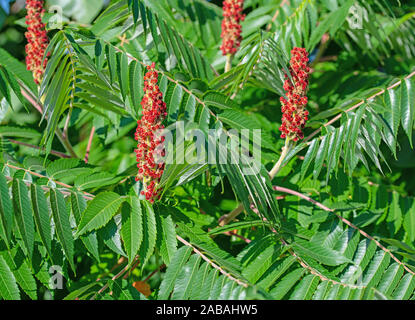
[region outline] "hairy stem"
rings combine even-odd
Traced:
[[[127,273],[130,268],[131,267],[127,264],[119,273],[112,278],[113,282],[114,281],[122,276]],[[109,286],[108,281],[107,284],[103,287],[96,293],[94,295],[90,300],[95,300],[96,297],[106,290]],[[138,257],[136,257],[133,262],[134,263]]]
[[[214,268],[216,269],[225,276],[231,280],[244,287],[248,287],[248,284],[234,277],[229,273],[227,272],[218,265],[211,260],[196,248],[191,244],[179,236],[177,234],[176,237],[180,242],[189,247],[193,249],[193,251]]]

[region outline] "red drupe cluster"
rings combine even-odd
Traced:
[[[305,126],[309,114],[305,107],[307,105],[308,101],[306,94],[308,86],[308,80],[310,69],[308,66],[308,54],[306,50],[307,49],[295,47],[291,52],[290,68],[289,68],[292,80],[290,80],[287,74],[285,74],[285,81],[283,87],[286,93],[286,98],[282,97],[280,99],[282,105],[281,109],[283,114],[282,117],[282,124],[279,129],[281,132],[281,138],[288,138],[294,141],[305,138],[302,130]]]
[[[159,161],[164,155],[165,151],[163,147],[164,137],[156,134],[156,131],[164,129],[163,121],[167,115],[165,102],[163,102],[163,96],[157,84],[158,80],[158,74],[155,70],[155,63],[147,67],[148,71],[144,78],[144,96],[141,102],[142,108],[142,118],[136,122],[138,124],[135,135],[135,140],[139,141],[135,151],[137,161],[138,173],[136,177],[136,181],[143,181],[144,189],[141,193],[146,199],[152,203],[159,198],[159,193],[158,186],[166,164]]]
[[[26,61],[27,69],[33,73],[34,81],[38,84],[40,84],[47,62],[47,58],[42,62],[44,54],[49,42],[46,31],[45,26],[42,22],[42,18],[45,12],[43,8],[44,0],[27,0],[26,3],[27,14],[26,19],[26,23],[28,28],[25,36],[28,42],[26,46]]]
[[[235,54],[239,48],[242,40],[241,31],[242,33],[242,28],[240,23],[245,19],[245,15],[242,14],[243,8],[243,0],[224,0],[223,5],[223,11],[222,30],[221,37],[223,40],[222,44],[220,48],[223,54],[224,55],[231,54]]]

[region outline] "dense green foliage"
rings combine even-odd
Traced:
[[[219,51],[222,13],[221,6],[204,0],[114,0],[101,8],[102,1],[88,1],[93,9],[76,11],[78,0],[65,7],[63,29],[53,29],[52,14],[47,14],[51,56],[39,89],[24,64],[24,10],[13,13],[1,22],[0,53],[0,297],[4,299],[372,299],[415,299],[415,173],[414,129],[415,113],[415,5],[402,1],[292,0],[246,0],[242,45],[229,72],[224,72],[225,59]],[[133,179],[137,173],[134,133],[141,111],[145,66],[155,61],[168,114],[166,126],[184,120],[187,130],[198,127],[207,135],[208,129],[261,129],[261,170],[259,175],[244,175],[240,164],[168,164],[162,178],[163,195],[154,205],[138,197],[139,184]],[[310,89],[308,93],[310,117],[304,139],[291,148],[275,178],[267,174],[279,159],[284,142],[277,131],[281,123],[280,97],[292,47],[305,47],[311,55]],[[63,288],[50,288],[51,266],[61,266]],[[223,226],[219,220],[242,202],[245,211]],[[347,17],[353,5],[361,10],[361,26],[356,29]]]

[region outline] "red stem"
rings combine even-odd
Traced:
[[[85,157],[84,159],[85,163],[88,163],[90,150],[91,148],[93,138],[95,131],[95,127],[93,126],[91,130],[89,139],[86,151]]]

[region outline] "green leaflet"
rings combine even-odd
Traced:
[[[0,137],[4,137],[23,138],[31,138],[36,139],[40,137],[40,135],[36,130],[28,128],[22,127],[12,126],[2,125],[0,128]]]
[[[318,139],[314,139],[311,143],[307,152],[304,159],[301,169],[301,175],[302,179],[305,177],[307,170],[310,165],[312,160],[315,156],[317,153],[319,143]]]
[[[393,146],[393,150],[392,151],[396,158],[396,140],[400,123],[401,115],[401,107],[399,103],[398,90],[394,89],[389,89],[383,96],[383,102],[387,110],[384,116],[386,121],[390,127],[391,131],[386,131],[386,136],[389,142],[389,144]]]
[[[299,268],[293,271],[287,275],[278,282],[276,286],[275,286],[271,289],[270,293],[274,298],[274,299],[278,300],[282,299],[285,295],[297,282],[303,274],[305,269]]]
[[[146,200],[144,203],[145,210],[142,211],[143,215],[143,219],[142,220],[143,224],[142,228],[143,232],[143,240],[138,253],[141,258],[141,263],[143,267],[153,252],[155,248],[157,232],[155,214],[153,209],[149,203]]]
[[[82,194],[74,191],[71,195],[71,206],[72,212],[78,225],[81,220],[83,211],[84,212],[87,205],[86,201]],[[94,257],[97,261],[101,261],[100,260],[97,235],[95,231],[91,231],[85,235],[80,237],[81,241],[82,241],[86,248]]]
[[[91,283],[78,289],[73,291],[64,298],[63,300],[74,300],[90,289],[94,287],[99,284],[96,282],[92,283]]]
[[[76,235],[77,237],[90,231],[99,229],[106,225],[118,210],[120,206],[126,199],[112,192],[104,192],[97,195],[88,205],[84,213],[83,213],[81,221],[80,221]]]
[[[397,192],[393,192],[392,197],[390,204],[388,216],[386,221],[390,224],[392,224],[393,230],[392,229],[393,234],[396,234],[399,230],[402,224],[402,211],[399,204],[399,195]]]
[[[415,279],[414,275],[408,273],[404,276],[402,278],[392,295],[393,299],[400,300],[406,300],[410,298],[415,288]]]
[[[129,70],[128,60],[125,54],[119,53],[117,53],[117,73],[121,91],[124,102],[126,99],[126,97],[129,93],[129,73],[128,68]]]
[[[183,96],[183,90],[181,86],[180,85],[176,85],[172,90],[171,97],[168,93],[164,98],[164,99],[167,105],[168,121],[169,122],[175,122],[177,119],[180,111],[180,107]]]
[[[332,135],[325,135],[316,154],[315,164],[313,174],[314,178],[316,179],[318,178],[322,168],[323,164],[328,152],[329,143],[331,136]]]
[[[5,50],[0,47],[0,61],[1,61],[0,65],[5,67],[9,72],[17,78],[22,80],[26,86],[30,88],[32,92],[36,92],[36,86],[33,80],[32,74],[26,68],[24,64],[19,61],[11,55]]]
[[[415,240],[415,216],[413,213],[415,209],[415,200],[413,199],[408,203],[407,208],[409,209],[406,213],[404,217],[403,224],[403,226],[406,231],[408,235],[409,242],[413,243]]]
[[[122,215],[122,222],[121,233],[123,240],[124,246],[128,256],[129,264],[131,264],[136,256],[143,240],[143,216],[141,204],[139,198],[130,196],[129,201],[124,203],[121,211]]]
[[[24,182],[18,179],[14,179],[12,185],[13,201],[15,217],[19,231],[21,237],[22,237],[24,246],[27,251],[30,259],[33,253],[34,247],[34,236],[35,230],[33,218],[33,212],[31,207],[29,198],[28,194],[28,190]]]
[[[72,236],[72,231],[69,220],[69,215],[68,210],[66,206],[65,200],[61,192],[51,188],[50,193],[50,203],[52,211],[53,218],[55,225],[57,237],[70,264],[73,270],[75,271],[75,267],[73,259],[74,253],[74,240]]]
[[[171,261],[177,250],[177,241],[176,236],[175,225],[173,221],[170,215],[166,217],[161,217],[161,226],[162,230],[161,234],[162,238],[160,248],[160,253],[165,264],[168,265]],[[157,233],[160,235],[160,232]]]
[[[106,226],[97,231],[97,235],[98,237],[103,239],[104,242],[107,246],[109,248],[114,252],[122,256],[127,257],[128,257],[126,253],[123,251],[121,238],[120,231],[121,224],[116,222],[114,218],[109,221]]]
[[[198,269],[200,263],[202,259],[199,255],[192,255],[187,263],[181,270],[175,282],[174,289],[172,297],[173,300],[184,300],[189,298],[192,288],[193,282],[196,276]]]
[[[384,274],[377,288],[381,292],[383,292],[388,295],[391,295],[393,291],[396,287],[398,283],[404,272],[404,270],[402,266],[396,263],[393,264],[389,266],[389,267]]]
[[[295,290],[290,297],[291,300],[310,300],[316,289],[318,284],[319,284],[320,278],[317,276],[309,274],[302,279],[301,283],[297,286]]]

